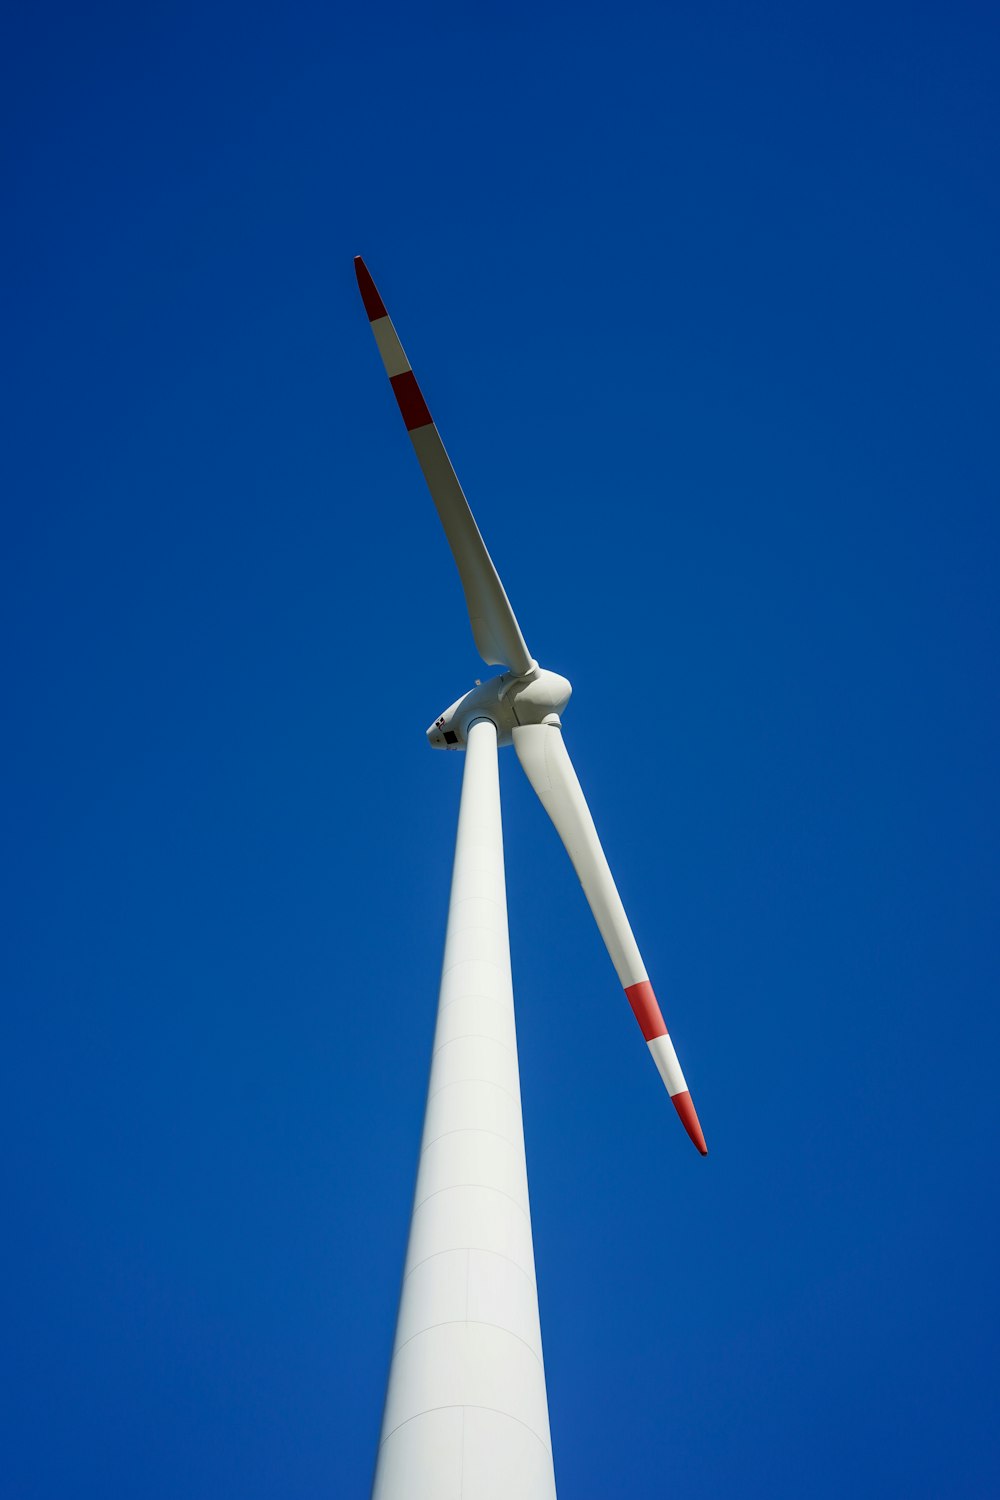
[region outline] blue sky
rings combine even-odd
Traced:
[[[695,1096],[712,1154],[700,1161],[669,1108],[562,849],[509,752],[501,764],[529,1171],[557,1477],[562,1496],[983,1496],[996,1492],[997,618],[997,21],[987,6],[700,5],[597,7],[33,7],[10,24],[3,58],[5,415],[0,603],[5,650],[2,823],[3,1404],[0,1467],[18,1499],[366,1496],[371,1481],[422,1116],[462,763],[427,749],[424,726],[481,674],[451,561],[381,370],[353,280],[352,255],[364,254],[396,322],[536,656],[575,683],[564,729]]]

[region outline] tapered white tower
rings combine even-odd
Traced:
[[[529,1208],[511,977],[495,725],[480,718],[469,728],[439,1005],[418,1175],[372,1500],[554,1500],[555,1491]]]

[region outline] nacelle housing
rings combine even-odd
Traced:
[[[426,731],[431,747],[446,749],[465,749],[469,724],[480,718],[489,719],[496,725],[499,745],[511,744],[511,731],[517,725],[548,723],[559,725],[561,713],[573,692],[569,681],[558,674],[537,667],[530,673],[520,677],[507,673],[480,683],[445,710]]]

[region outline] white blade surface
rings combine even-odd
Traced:
[[[648,977],[580,784],[565,746],[560,728],[549,723],[514,727],[513,740],[520,763],[567,849],[615,968],[662,1079],[689,1136],[702,1154],[708,1154],[691,1096]]]
[[[514,746],[523,769],[556,828],[570,856],[622,986],[627,989],[648,977],[587,803],[564,742],[561,730],[555,725],[517,726],[513,732]]]
[[[444,446],[379,293],[361,257],[354,258],[359,287],[380,354],[459,571],[477,650],[488,665],[505,665],[520,676],[534,665],[513,611]]]

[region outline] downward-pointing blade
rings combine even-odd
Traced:
[[[708,1152],[691,1096],[648,977],[580,784],[557,725],[516,726],[513,731],[514,746],[522,767],[566,847],[618,975],[659,1072],[686,1131],[701,1154]]]
[[[361,257],[355,257],[355,268],[361,295],[380,354],[459,571],[477,649],[487,664],[506,665],[519,676],[535,665],[437,429],[375,284]]]

